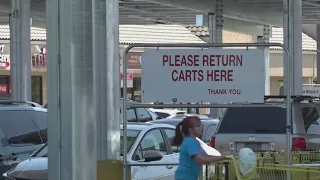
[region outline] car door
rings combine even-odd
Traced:
[[[170,152],[170,156],[171,155],[173,159],[173,163],[177,163],[178,165],[179,161],[179,147],[173,144],[173,140],[175,136],[175,131],[174,129],[164,128],[163,131],[164,132],[166,137],[171,150]],[[173,166],[172,172],[173,171],[175,172],[178,166]]]
[[[173,163],[173,159],[171,155],[169,154],[169,150],[166,144],[164,137],[161,132],[160,129],[152,129],[146,133],[140,142],[132,157],[133,161],[143,162],[143,157],[144,153],[148,150],[155,150],[159,151],[163,154],[163,158],[161,160],[157,161],[149,162],[152,163]],[[174,180],[174,171],[172,166],[141,166],[142,175],[144,180]]]
[[[14,165],[24,160],[29,158],[30,154],[43,145],[42,140],[36,127],[34,123],[26,111],[21,110],[17,111],[1,111],[0,121],[0,125],[6,137],[1,140],[4,146],[4,148],[8,156],[7,160],[9,165]]]

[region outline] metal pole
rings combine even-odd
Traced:
[[[105,60],[107,64],[105,73],[107,73],[107,84],[106,88],[107,92],[107,101],[105,102],[107,106],[107,159],[115,160],[120,158],[120,153],[120,92],[120,77],[119,46],[119,4],[118,0],[106,0],[106,40],[105,38],[107,55]],[[123,113],[126,114],[124,109]],[[126,156],[126,154],[123,155]]]
[[[262,47],[261,50],[264,51],[265,61],[265,95],[270,95],[270,75],[269,70],[270,72],[269,57],[269,47]],[[267,43],[269,42],[270,34],[271,29],[269,25],[264,25],[263,32],[263,36],[258,36],[257,40],[259,44],[260,43]]]
[[[85,180],[97,178],[97,167],[96,134],[97,130],[96,125],[95,110],[95,106],[93,98],[93,79],[92,16],[92,1],[82,0],[46,0],[47,5],[48,53],[48,95],[49,129],[48,133],[49,139],[49,180]]]
[[[319,84],[320,82],[320,78],[319,80],[320,76],[320,24],[318,24],[317,27],[317,64],[316,62],[317,66],[317,84]]]
[[[216,13],[209,13],[208,16],[209,36],[209,43],[223,43],[223,0],[217,0],[215,4]],[[211,108],[210,111],[210,115],[212,118],[216,118],[221,117],[225,109],[221,108]]]
[[[167,47],[184,47],[188,48],[193,47],[200,48],[223,47],[278,47],[282,47],[285,54],[287,54],[285,61],[286,65],[288,66],[291,59],[291,56],[288,49],[285,45],[278,43],[233,43],[215,44],[206,43],[202,44],[136,44],[130,45],[124,50],[123,55],[123,72],[124,76],[123,81],[123,99],[127,99],[127,70],[126,72],[127,64],[127,55],[130,50],[137,47],[148,47],[152,48]],[[286,113],[287,127],[291,127],[291,92],[289,88],[287,88],[286,101],[287,110]],[[127,154],[127,123],[126,118],[128,114],[124,113],[122,115],[124,120],[123,123],[123,137],[124,141],[123,148],[123,154]],[[126,155],[123,158],[123,180],[126,180],[127,174],[127,168],[128,164]],[[289,77],[291,69],[287,68],[283,73]],[[127,101],[123,100],[123,109],[127,109]],[[287,142],[287,152],[290,148],[291,151],[291,146],[288,146],[291,142]],[[288,87],[292,86],[291,85],[291,81],[287,81]],[[288,137],[291,138],[291,133],[287,134],[287,141]],[[197,107],[195,104],[193,107]]]
[[[93,89],[94,87],[94,93],[95,111],[97,119],[97,160],[106,160],[107,158],[107,123],[108,119],[107,118],[107,89],[106,91],[107,85],[107,75],[106,70],[107,66],[106,55],[107,55],[106,48],[106,43],[105,39],[100,37],[106,37],[106,0],[92,0],[92,14],[93,18],[92,22],[93,42],[93,60],[94,84]]]
[[[12,63],[10,67],[11,81],[11,99],[18,101],[31,101],[31,56],[30,25],[30,0],[11,0],[12,13],[10,15],[10,37],[11,35],[10,44],[10,59]]]
[[[292,32],[292,37],[291,42],[293,46],[292,52],[293,60],[293,88],[293,95],[302,95],[302,0],[291,0],[292,6],[292,10],[293,12],[291,18],[293,23],[292,28],[293,34]]]
[[[289,73],[284,73],[284,91],[286,95],[293,93],[292,90],[292,76],[291,74],[293,70],[290,66],[294,62],[288,61],[285,60],[289,57],[287,56],[292,56],[291,52],[292,48],[290,48],[293,44],[289,42],[292,36],[291,29],[290,17],[291,13],[290,4],[289,0],[283,0],[284,16],[283,21],[283,33],[284,45],[289,48],[289,52],[283,54],[284,58],[283,62],[284,66],[284,72],[288,72]],[[286,121],[287,125],[286,132],[286,140],[287,144],[286,153],[286,162],[287,164],[291,164],[291,140],[292,142],[291,133],[291,128],[292,130],[291,123],[291,118],[292,114],[291,110],[291,100],[287,98],[287,105],[286,109],[287,115]],[[290,173],[288,170],[287,174],[287,178],[290,179]]]
[[[49,166],[48,175],[48,180],[61,180],[61,155],[60,150],[61,128],[61,122],[60,101],[61,97],[60,94],[61,90],[60,83],[60,62],[61,60],[59,43],[60,45],[59,22],[58,18],[59,16],[59,0],[46,0],[46,18],[47,44],[47,48],[49,52],[47,56],[48,62],[47,66],[48,96],[47,102],[49,111],[48,112],[48,141],[50,142],[48,145],[48,168]]]

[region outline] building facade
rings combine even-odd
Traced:
[[[198,27],[190,26],[186,27],[177,25],[120,25],[120,63],[122,63],[123,53],[126,47],[131,44],[138,43],[204,43],[208,37],[208,29],[203,27]],[[31,60],[32,78],[32,100],[41,104],[45,104],[47,100],[47,57],[45,48],[46,42],[46,36],[45,29],[31,28],[31,57],[26,57],[26,60]],[[8,26],[0,26],[0,97],[10,97],[10,49],[9,30]],[[128,97],[133,100],[141,101],[141,53],[149,47],[132,49],[127,55],[128,65],[128,75],[127,79]],[[317,81],[316,72],[316,42],[303,33],[303,84],[311,84]],[[269,51],[270,63],[269,69],[270,73],[270,94],[275,95],[279,94],[280,89],[283,84],[283,53],[281,49],[273,49],[271,47]],[[256,37],[250,35],[227,31],[223,31],[223,43],[253,43],[257,41]],[[282,28],[273,28],[270,42],[282,43]]]

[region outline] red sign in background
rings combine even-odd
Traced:
[[[0,94],[9,94],[9,85],[7,84],[0,84]]]
[[[31,64],[33,68],[46,68],[47,66],[47,55],[43,54],[34,54],[32,57]]]

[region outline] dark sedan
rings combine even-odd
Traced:
[[[206,143],[209,144],[211,136],[214,134],[218,123],[219,123],[219,119],[204,118],[200,118],[203,125],[203,136],[202,140]],[[179,122],[181,122],[183,119],[183,117],[174,117],[176,118],[164,119],[158,120],[150,122],[148,123],[154,123],[167,124],[175,126],[177,126]]]

